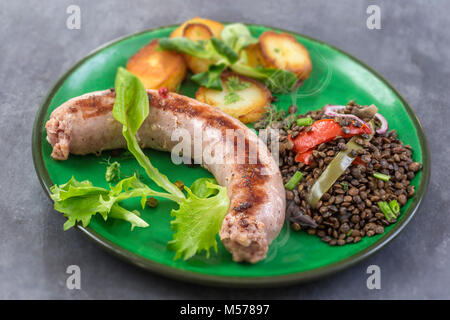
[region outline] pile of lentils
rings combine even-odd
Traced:
[[[295,120],[299,118],[311,117],[313,121],[333,118],[323,114],[323,110],[309,112],[303,115],[296,115],[297,107],[291,106],[287,114],[282,112],[275,114],[271,112],[269,120],[266,118],[255,124],[255,129],[270,128],[279,129],[279,164],[284,183],[288,182],[295,172],[299,171],[304,175],[294,190],[286,190],[287,210],[286,214],[292,228],[296,231],[303,230],[312,235],[317,235],[325,242],[332,246],[358,242],[365,236],[369,237],[383,233],[386,226],[396,222],[395,218],[388,221],[377,205],[378,201],[386,201],[397,200],[400,206],[406,205],[407,199],[414,195],[415,191],[414,186],[410,184],[416,173],[423,168],[421,164],[412,160],[412,147],[404,144],[398,139],[396,130],[392,130],[382,135],[376,133],[370,141],[365,140],[366,135],[359,136],[355,142],[362,146],[353,156],[358,156],[366,164],[351,165],[322,197],[315,209],[311,208],[305,199],[312,186],[340,150],[346,150],[346,144],[350,138],[345,139],[339,136],[331,141],[318,145],[312,155],[314,160],[310,165],[294,162],[295,154],[293,150],[293,143],[286,137],[290,134],[293,139],[302,131],[311,131],[311,126],[297,126]],[[351,100],[343,113],[357,114],[363,108]],[[334,118],[343,128],[343,132],[349,130],[347,126],[351,123],[347,118]],[[372,175],[376,172],[391,176],[388,182],[380,180]],[[267,144],[270,149],[271,142],[269,138]]]

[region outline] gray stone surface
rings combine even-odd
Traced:
[[[0,1],[0,44],[0,139],[2,148],[0,178],[0,298],[86,299],[107,298],[139,299],[200,298],[242,298],[311,299],[450,298],[450,225],[449,166],[450,116],[449,102],[450,45],[449,22],[450,1],[245,1],[159,1],[95,1],[69,0],[37,1]],[[428,193],[416,217],[397,239],[379,253],[360,264],[328,278],[307,284],[275,289],[240,290],[198,286],[169,280],[127,264],[107,254],[76,230],[62,231],[63,217],[54,213],[52,205],[39,184],[32,163],[30,139],[33,121],[40,104],[57,79],[78,60],[95,48],[115,38],[150,28],[177,23],[197,15],[220,20],[265,24],[300,32],[339,47],[364,61],[385,76],[404,96],[418,115],[427,134],[432,156],[432,175]],[[82,290],[67,290],[65,284],[66,278],[65,269],[70,264],[80,265],[82,272]],[[81,6],[82,20],[81,30],[69,30],[65,27],[66,9],[71,3]],[[381,6],[382,30],[367,30],[366,25],[366,8],[370,3]],[[382,273],[382,290],[366,289],[366,267],[372,264],[380,265]]]

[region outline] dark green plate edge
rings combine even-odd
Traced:
[[[281,276],[259,277],[230,277],[207,275],[178,269],[149,260],[128,251],[111,242],[89,227],[85,228],[80,225],[75,226],[98,245],[110,253],[126,261],[144,269],[152,271],[167,277],[202,285],[214,285],[226,287],[265,287],[287,285],[306,282],[326,276],[352,266],[365,259],[379,250],[396,237],[411,220],[417,211],[429,185],[430,175],[430,155],[428,145],[422,125],[412,109],[400,93],[381,75],[363,62],[338,48],[313,38],[294,32],[269,26],[252,24],[245,24],[251,26],[269,28],[276,31],[291,33],[329,47],[341,53],[364,67],[371,72],[396,94],[405,107],[417,130],[421,147],[423,152],[423,166],[421,180],[417,191],[403,219],[395,224],[393,228],[386,233],[374,244],[354,255],[336,263],[316,269]],[[39,109],[33,125],[32,138],[32,154],[34,166],[40,183],[49,197],[50,189],[53,184],[45,167],[42,154],[42,130],[47,111],[53,97],[59,88],[70,74],[83,62],[104,49],[126,39],[156,30],[179,26],[177,24],[143,31],[113,40],[99,47],[77,62],[74,66],[61,76],[44,100]]]

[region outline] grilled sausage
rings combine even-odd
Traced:
[[[212,154],[221,146],[223,151],[223,163],[205,163],[204,154],[195,154],[190,156],[212,173],[220,185],[226,186],[230,200],[230,208],[224,219],[220,232],[220,238],[227,249],[232,255],[234,261],[245,261],[253,263],[265,258],[269,245],[279,233],[284,222],[285,210],[285,193],[279,169],[264,143],[258,143],[259,139],[254,133],[239,121],[227,115],[220,110],[187,97],[173,93],[163,97],[154,90],[147,90],[150,104],[150,113],[136,135],[142,148],[147,147],[170,152],[179,142],[171,138],[173,131],[179,129],[187,130],[192,138],[199,131],[203,134],[202,148],[212,150]],[[53,147],[52,158],[59,160],[66,160],[70,154],[83,155],[91,153],[99,153],[103,150],[126,148],[126,142],[122,135],[122,125],[114,119],[112,113],[115,97],[114,90],[106,90],[87,94],[71,99],[53,111],[46,125],[47,139]],[[239,154],[238,147],[240,140],[245,142],[244,152]],[[230,129],[237,134],[231,140],[226,136]],[[191,139],[192,149],[195,149],[194,139]],[[257,149],[256,155],[251,151]]]

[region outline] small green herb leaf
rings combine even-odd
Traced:
[[[261,124],[261,128],[271,127],[272,123],[275,122],[280,121],[285,117],[286,113],[284,110],[277,110],[275,106],[274,105],[270,105],[267,109],[267,111],[266,115],[262,121]]]
[[[111,163],[108,162],[108,166],[107,166],[105,174],[105,178],[107,182],[112,182],[116,180],[120,179],[121,174],[120,171],[120,162],[119,164],[116,160],[115,162]]]
[[[245,81],[240,81],[239,77],[233,76],[227,78],[226,85],[229,91],[225,97],[224,97],[226,106],[227,105],[238,101],[242,99],[241,98],[235,91],[239,91],[247,88],[251,86],[251,84]]]
[[[242,99],[241,98],[236,92],[230,92],[226,94],[224,98],[225,105],[229,105],[230,104],[238,101]]]
[[[240,81],[239,77],[235,76],[230,76],[232,77],[228,77],[226,82],[227,88],[231,91],[239,91],[247,88],[251,86],[252,85],[248,82],[244,81]]]

